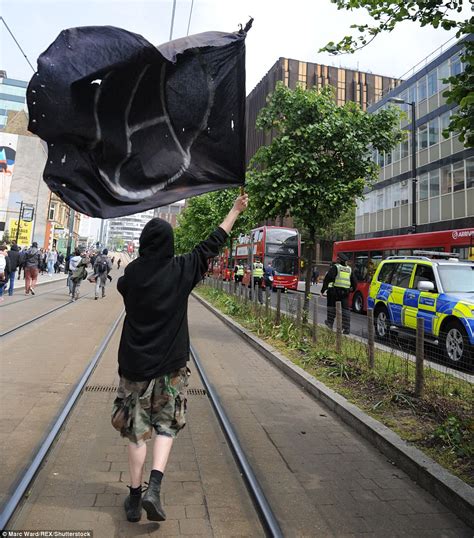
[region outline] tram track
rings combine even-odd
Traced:
[[[89,291],[89,293],[80,297],[74,301],[70,300],[65,303],[55,307],[43,313],[17,325],[7,330],[0,333],[0,338],[4,337],[15,332],[20,329],[31,324],[36,321],[45,317],[55,312],[91,295],[93,293]]]
[[[26,301],[32,300],[33,298],[46,296],[56,292],[60,290],[64,290],[64,285],[50,290],[43,292],[45,293],[41,293],[35,292],[34,297],[29,295],[17,300],[5,302],[1,305],[0,304],[0,309],[2,309],[10,307],[17,304],[22,303]],[[48,284],[53,284],[53,282],[52,282]]]
[[[9,522],[14,521],[16,513],[23,503],[33,485],[34,480],[38,477],[52,447],[56,443],[64,428],[67,421],[82,395],[91,376],[108,346],[124,315],[123,309],[111,326],[94,355],[90,360],[80,378],[59,410],[56,418],[40,443],[34,449],[31,463],[16,479],[7,501],[1,508],[0,515],[0,529],[8,529]],[[209,380],[196,350],[191,346],[190,353],[206,392],[217,420],[222,428],[228,445],[238,467],[264,531],[267,536],[278,538],[283,536],[280,526],[266,498],[262,488],[255,474],[220,401],[219,397]]]

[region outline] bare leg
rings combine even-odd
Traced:
[[[142,478],[143,470],[146,458],[147,448],[145,443],[137,444],[130,442],[128,446],[128,452],[129,466],[131,485],[132,488],[138,488],[142,483]]]
[[[152,469],[160,471],[164,473],[173,443],[174,439],[171,437],[163,435],[156,435],[155,437],[153,449],[153,460]]]

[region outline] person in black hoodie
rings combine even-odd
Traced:
[[[139,252],[140,256],[127,265],[123,276],[118,279],[117,287],[123,298],[126,312],[118,354],[120,381],[112,413],[112,425],[130,440],[128,452],[131,482],[130,493],[125,500],[124,506],[128,521],[139,522],[143,506],[149,520],[162,521],[166,519],[160,500],[161,483],[174,438],[185,425],[186,389],[190,372],[186,365],[189,358],[189,339],[187,317],[188,298],[195,285],[200,282],[208,267],[208,260],[218,255],[239,215],[248,206],[248,197],[245,193],[236,199],[231,210],[219,227],[190,253],[174,257],[174,240],[172,226],[162,219],[154,218],[146,224],[141,234]],[[145,441],[151,438],[153,429],[156,434],[154,442],[152,469],[148,488],[142,499],[142,475],[147,451]]]
[[[13,295],[15,278],[16,274],[16,270],[20,264],[20,249],[16,243],[17,242],[13,242],[8,253],[9,262],[10,266],[9,280],[8,295],[11,296]]]

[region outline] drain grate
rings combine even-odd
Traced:
[[[89,385],[91,386],[86,386],[85,391],[88,392],[114,392],[117,390],[117,386],[105,385]]]
[[[114,392],[117,390],[117,386],[106,385],[89,385],[91,386],[86,386],[85,391],[88,392]],[[208,392],[204,389],[196,388],[188,388],[187,394],[191,396],[206,396]]]
[[[207,391],[205,389],[193,388],[188,388],[187,393],[189,395],[200,395],[204,396],[207,395]]]

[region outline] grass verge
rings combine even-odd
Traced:
[[[470,485],[474,485],[474,421],[473,417],[474,387],[470,382],[430,368],[425,368],[425,388],[423,398],[414,397],[415,365],[407,356],[402,358],[399,354],[376,350],[374,370],[368,367],[366,345],[353,339],[344,337],[341,354],[335,352],[335,334],[322,326],[317,328],[317,343],[313,343],[311,326],[298,327],[293,316],[282,315],[280,325],[275,325],[273,312],[266,316],[264,310],[217,289],[203,285],[196,289],[197,293],[225,314],[229,316],[280,351],[293,362],[394,431],[403,439],[419,448],[441,465]]]

